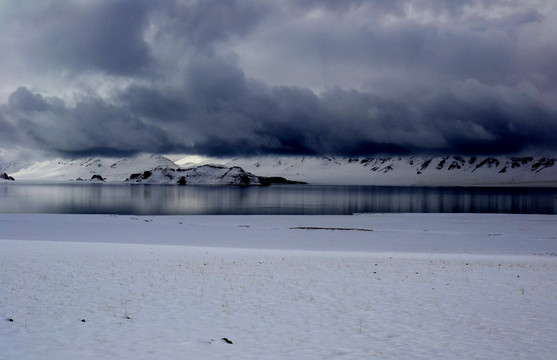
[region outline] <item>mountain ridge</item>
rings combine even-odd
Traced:
[[[248,171],[256,171],[262,175],[268,176],[272,174],[319,185],[357,185],[440,186],[557,186],[557,173],[556,158],[551,157],[517,156],[452,156],[405,156],[345,157],[278,157],[256,158],[236,158],[224,163],[228,166],[239,166]]]
[[[229,183],[243,183],[257,184],[256,177],[260,180],[275,178],[284,180],[284,183],[303,182],[320,185],[440,186],[557,186],[557,158],[544,156],[413,156],[336,157],[330,156],[281,156],[247,157],[231,159],[209,159],[205,162],[181,164],[180,159],[173,161],[164,156],[144,154],[127,158],[106,158],[58,159],[40,162],[17,170],[17,164],[9,163],[8,167],[0,165],[0,172],[11,169],[10,175],[17,180],[60,181],[83,179],[90,180],[96,175],[109,182],[176,183],[183,177],[188,184]],[[225,172],[236,168],[241,169],[236,171],[234,180],[221,178]],[[158,175],[148,179],[141,176],[148,171]]]

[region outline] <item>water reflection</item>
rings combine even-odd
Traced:
[[[163,214],[345,214],[369,212],[428,213],[524,213],[557,214],[557,189],[515,188],[457,188],[403,187],[327,186],[292,185],[263,187],[191,186],[86,184],[72,183],[66,184],[5,183],[0,185],[0,212],[9,213],[100,213],[148,215]]]

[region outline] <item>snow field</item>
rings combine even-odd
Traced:
[[[0,334],[0,358],[7,359],[277,359],[292,358],[315,359],[464,359],[548,359],[557,355],[557,343],[553,340],[557,327],[557,258],[553,256],[357,252],[277,250],[138,244],[0,240]],[[342,239],[343,231],[330,231],[326,234]],[[222,342],[224,336],[234,344]]]
[[[178,358],[223,359],[332,358],[353,359],[370,358],[399,359],[433,358],[546,359],[557,353],[553,336],[557,327],[556,309],[557,219],[547,215],[422,214],[366,214],[351,216],[149,216],[0,214],[0,317],[0,359],[79,359],[141,359]],[[222,342],[223,337],[230,339],[234,344]]]

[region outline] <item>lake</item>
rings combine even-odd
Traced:
[[[401,187],[345,186],[279,185],[267,187],[145,185],[138,184],[54,183],[5,183],[0,183],[0,213],[52,213],[103,214],[168,215],[193,214],[275,214],[308,215],[370,213],[490,213],[557,214],[557,188],[490,188],[468,187]]]

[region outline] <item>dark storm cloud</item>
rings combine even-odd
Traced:
[[[24,12],[9,24],[11,28],[21,29],[21,33],[13,34],[24,41],[18,44],[24,57],[34,65],[42,69],[61,69],[73,72],[88,71],[100,71],[112,74],[132,74],[148,66],[151,61],[148,47],[143,38],[149,6],[147,1],[137,0],[79,2],[63,1],[52,2],[51,6],[42,8],[43,4],[39,3],[34,7]]]
[[[379,153],[394,153],[401,154],[434,152],[470,154],[487,153],[511,153],[527,149],[533,144],[552,150],[557,150],[553,137],[557,130],[555,111],[538,105],[528,94],[519,92],[503,94],[477,83],[463,84],[461,88],[440,92],[427,101],[413,104],[417,109],[409,108],[408,103],[353,90],[332,89],[319,96],[306,89],[287,87],[269,87],[259,83],[253,83],[236,73],[237,69],[227,76],[221,72],[212,77],[204,72],[204,77],[209,85],[196,93],[197,88],[163,89],[131,87],[120,94],[116,105],[108,104],[97,98],[87,98],[72,107],[65,106],[59,99],[47,100],[24,89],[17,89],[2,112],[14,120],[20,134],[26,134],[25,140],[32,146],[70,154],[123,154],[137,151],[156,152],[189,152],[217,156],[261,154],[324,154],[355,155]]]
[[[196,1],[187,3],[181,2],[172,2],[162,3],[159,9],[165,18],[160,25],[160,36],[170,35],[180,43],[202,49],[212,48],[213,44],[224,41],[231,37],[245,35],[252,31],[270,11],[270,6],[260,1],[254,1],[232,0],[228,1],[214,0]]]
[[[68,154],[129,154],[138,152],[142,148],[155,152],[164,152],[167,148],[166,134],[160,129],[144,123],[133,114],[123,109],[107,103],[100,98],[90,97],[81,99],[73,106],[67,106],[63,100],[54,97],[46,98],[31,92],[25,88],[18,88],[9,98],[8,104],[0,107],[0,127],[16,128],[19,136],[14,139],[4,139],[9,146],[21,146],[53,152]]]
[[[0,147],[17,146],[67,154],[130,154],[136,152],[188,152],[206,155],[303,154],[347,155],[432,153],[493,154],[527,151],[557,151],[554,135],[557,131],[557,32],[552,25],[557,15],[550,2],[541,1],[543,8],[527,2],[411,0],[294,1],[109,1],[58,1],[37,11],[28,7],[8,23],[12,25],[10,36],[21,30],[14,51],[23,60],[21,66],[54,76],[72,74],[75,97],[62,99],[49,85],[16,87],[0,107]],[[8,43],[5,36],[0,35],[0,44]]]

